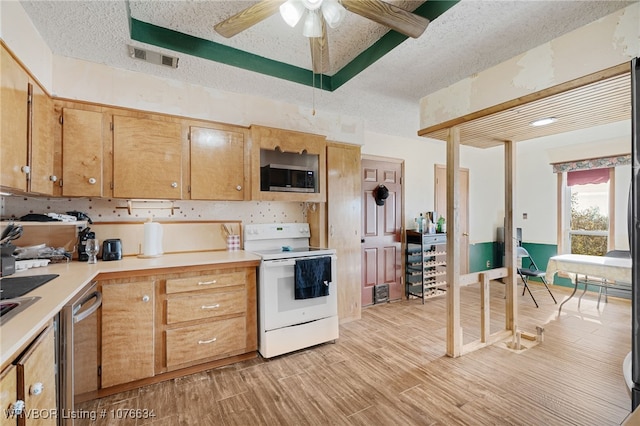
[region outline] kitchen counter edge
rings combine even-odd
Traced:
[[[74,296],[100,274],[123,273],[137,271],[159,271],[168,272],[173,268],[195,267],[203,265],[238,264],[245,266],[258,266],[261,258],[253,253],[240,250],[238,251],[216,251],[167,254],[153,258],[125,257],[119,261],[99,261],[95,264],[74,261],[67,263],[57,264],[21,271],[9,277],[17,277],[48,274],[58,274],[58,277],[24,296],[39,296],[42,298],[0,327],[0,371],[4,370],[37,335],[46,325]]]

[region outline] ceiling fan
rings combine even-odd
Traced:
[[[224,37],[229,38],[264,20],[279,11],[287,24],[293,27],[306,15],[303,28],[303,35],[309,38],[311,51],[313,73],[325,73],[329,71],[329,57],[326,24],[333,28],[339,25],[347,10],[390,28],[409,37],[417,38],[424,32],[430,21],[428,19],[381,0],[263,0],[220,22],[214,26],[215,31]]]

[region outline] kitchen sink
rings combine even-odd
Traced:
[[[16,315],[40,299],[42,298],[36,296],[32,297],[24,297],[9,299],[7,299],[0,301],[0,325],[3,325]]]

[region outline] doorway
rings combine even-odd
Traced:
[[[361,239],[362,269],[362,307],[376,303],[376,294],[383,294],[388,286],[388,300],[397,300],[403,297],[402,276],[402,255],[401,251],[402,237],[402,226],[403,192],[402,184],[404,165],[402,160],[381,157],[363,156],[361,164],[362,188],[362,235]],[[387,189],[382,191],[387,197],[381,200],[378,191],[381,185]]]
[[[469,274],[469,170],[465,168],[460,168],[460,192],[459,196],[460,208],[460,228],[461,232],[460,241],[460,275]],[[446,165],[442,165],[436,164],[434,180],[435,182],[435,196],[434,205],[435,211],[446,219],[447,199]]]

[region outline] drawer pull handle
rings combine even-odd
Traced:
[[[213,305],[203,305],[202,304],[201,309],[215,309],[220,307],[220,304],[215,304]]]
[[[202,281],[198,282],[198,285],[207,285],[216,284],[217,282],[217,280],[213,280],[209,281]]]
[[[215,342],[218,339],[215,337],[209,340],[200,340],[199,339],[198,344],[207,344]]]

